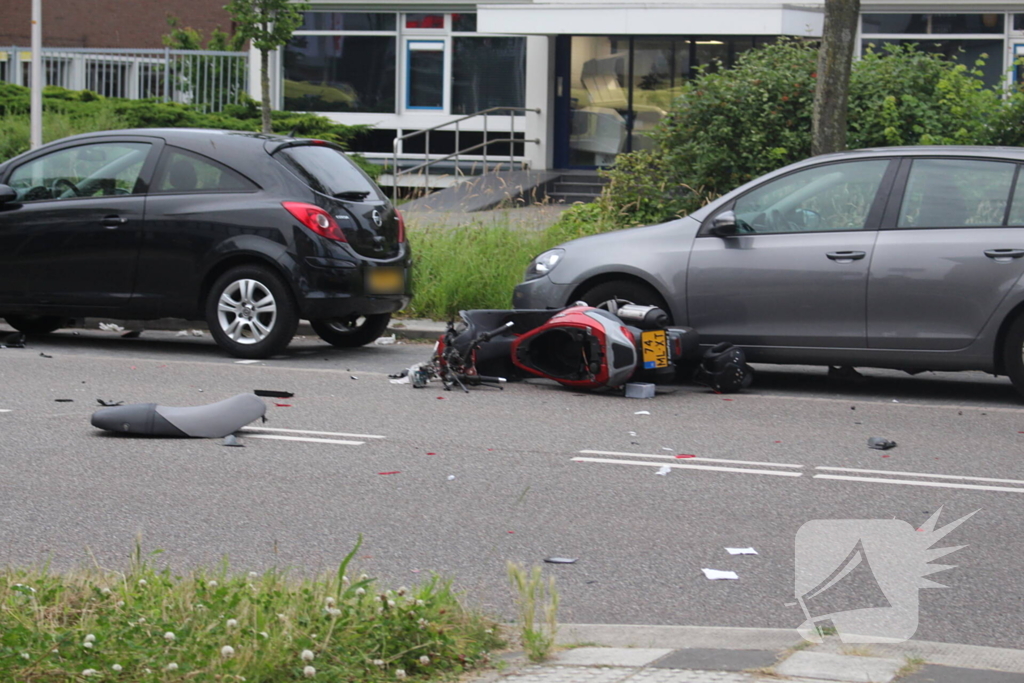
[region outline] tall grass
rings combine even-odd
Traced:
[[[90,132],[125,128],[127,124],[123,118],[119,116],[110,108],[105,107],[86,114],[70,114],[59,111],[47,110],[43,112],[43,123],[44,143],[73,135]],[[30,123],[28,114],[9,112],[0,114],[0,163],[30,149]]]
[[[238,681],[273,683],[311,678],[328,681],[392,681],[405,678],[424,680],[444,679],[487,662],[489,650],[500,645],[493,623],[463,607],[448,583],[435,579],[412,589],[382,590],[367,576],[345,576],[354,549],[334,574],[298,581],[279,571],[230,575],[226,562],[219,570],[199,570],[180,575],[153,569],[137,551],[127,573],[91,569],[60,574],[42,570],[0,570],[0,680],[38,682],[89,679],[109,681]]]

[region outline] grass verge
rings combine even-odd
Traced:
[[[226,562],[217,570],[200,570],[180,575],[150,567],[136,547],[128,573],[91,569],[58,574],[43,570],[8,569],[0,571],[0,680],[33,682],[81,680],[128,681],[245,681],[249,683],[305,680],[346,681],[443,680],[488,662],[490,651],[501,645],[494,623],[464,607],[448,582],[435,578],[413,589],[382,590],[366,575],[348,578],[345,572],[359,544],[332,575],[300,580],[274,570],[262,573],[231,574]]]

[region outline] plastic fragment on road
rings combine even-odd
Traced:
[[[197,337],[203,337],[204,335],[203,330],[191,329],[189,330],[182,330],[178,331],[175,335],[177,337],[186,337],[190,336]]]
[[[554,557],[550,557],[543,560],[545,563],[554,564],[574,564],[577,562],[577,558]]]
[[[97,398],[97,403],[104,407],[114,407],[123,405],[125,403],[122,401],[109,401],[102,399]]]
[[[392,384],[410,384],[411,380],[407,372],[406,373],[397,378],[393,378],[388,381]]]
[[[401,471],[388,471],[384,472],[379,472],[378,474],[383,476],[388,475],[392,475],[401,473]]]
[[[661,447],[662,450],[669,451],[673,451],[674,449],[667,447]]]
[[[633,414],[637,415],[649,415],[651,414],[650,411],[638,411]]]
[[[16,332],[6,336],[0,344],[0,348],[24,348],[26,345],[26,335],[23,333]]]
[[[652,383],[641,383],[627,383],[625,386],[625,398],[648,399],[655,397],[655,385]]]
[[[100,322],[98,324],[98,328],[103,331],[119,332],[123,332],[126,328],[116,324],[112,323],[108,323]]]
[[[260,360],[252,359],[249,359],[245,360],[241,360],[235,361],[235,364],[247,364],[245,365],[258,363],[262,362]]]
[[[702,568],[702,571],[708,580],[738,580],[739,578],[737,574],[732,571]]]
[[[40,352],[39,356],[45,358],[52,359],[53,357],[54,356],[41,352]]]
[[[387,337],[380,337],[375,340],[375,345],[392,345],[396,344],[397,340],[396,335],[392,334],[391,336]]]
[[[122,338],[130,339],[137,338],[142,334],[143,330],[129,330],[121,335]]]
[[[215,403],[197,406],[183,407],[160,406],[154,403],[141,403],[103,408],[93,413],[91,420],[93,426],[102,430],[135,435],[204,438],[221,438],[234,433],[246,425],[265,416],[266,404],[253,394],[245,393]]]
[[[664,476],[668,475],[671,471],[671,468],[668,466],[662,466],[656,473],[656,475]]]
[[[274,402],[275,407],[283,408],[286,407],[294,407],[290,404]]]
[[[633,436],[633,437],[637,436],[637,433],[634,431],[629,431],[628,434],[629,436]]]
[[[257,396],[272,398],[290,398],[294,396],[294,393],[286,391],[270,390],[262,390],[258,389],[253,392]]]
[[[245,444],[241,443],[234,434],[230,434],[226,436],[225,435],[222,445],[228,447],[245,447]]]
[[[678,454],[674,457],[677,459],[696,458],[697,456],[693,454]]]
[[[734,548],[726,547],[725,550],[731,555],[756,555],[758,554],[753,547],[738,548]]]
[[[358,380],[358,377],[353,375],[349,377],[351,378],[349,379],[354,380]]]
[[[63,398],[59,399],[55,399],[55,402],[67,403],[68,402],[73,402],[73,399],[66,399]]]
[[[880,437],[870,437],[868,440],[868,447],[877,450],[888,450],[896,447],[897,443],[894,441]]]
[[[448,475],[447,479],[448,481],[452,481],[456,479],[455,475]]]

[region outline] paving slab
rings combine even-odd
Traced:
[[[773,666],[779,657],[776,651],[754,650],[740,650],[696,648],[677,650],[651,664],[652,667],[670,669],[687,669],[732,672],[739,672]]]
[[[779,676],[856,683],[888,683],[894,679],[898,670],[905,664],[899,660],[800,651],[795,653],[774,668]]]
[[[560,624],[556,639],[559,644],[592,643],[612,647],[637,647],[678,649],[683,648],[699,648],[749,650],[784,650],[803,642],[802,636],[794,629],[714,627],[655,625],[567,624]]]
[[[558,653],[552,660],[556,665],[589,666],[622,667],[641,667],[646,666],[670,654],[673,650],[661,648],[624,648],[602,647],[582,647]]]
[[[913,640],[895,644],[867,644],[858,646],[876,657],[900,659],[913,658],[920,659],[932,664],[954,667],[965,667],[971,669],[991,670],[1024,674],[1024,650]],[[838,638],[827,638],[823,644],[814,647],[814,652],[825,652],[840,653],[845,646]]]
[[[899,683],[1024,683],[1024,674],[961,668],[935,665],[923,665],[917,672],[899,678]]]

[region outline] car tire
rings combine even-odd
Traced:
[[[1017,391],[1024,397],[1024,314],[1020,314],[1012,323],[1007,333],[1002,349],[1003,359],[1003,368]]]
[[[233,356],[252,359],[266,358],[279,353],[287,347],[297,330],[298,314],[290,291],[282,279],[268,268],[257,265],[247,265],[230,269],[216,279],[209,292],[206,305],[206,318],[211,334],[218,345]]]
[[[27,335],[43,335],[48,334],[66,325],[69,319],[64,317],[54,316],[11,315],[5,317],[6,322],[15,329]]]
[[[338,348],[350,348],[362,346],[372,342],[381,336],[386,330],[391,319],[391,314],[384,314],[366,315],[354,314],[350,316],[310,321],[311,326],[321,339]]]
[[[579,299],[592,306],[598,306],[605,302],[613,300],[625,300],[638,305],[651,306],[656,306],[662,309],[669,317],[669,325],[672,325],[671,312],[660,295],[652,288],[642,283],[626,280],[613,280],[596,285],[585,292]]]

